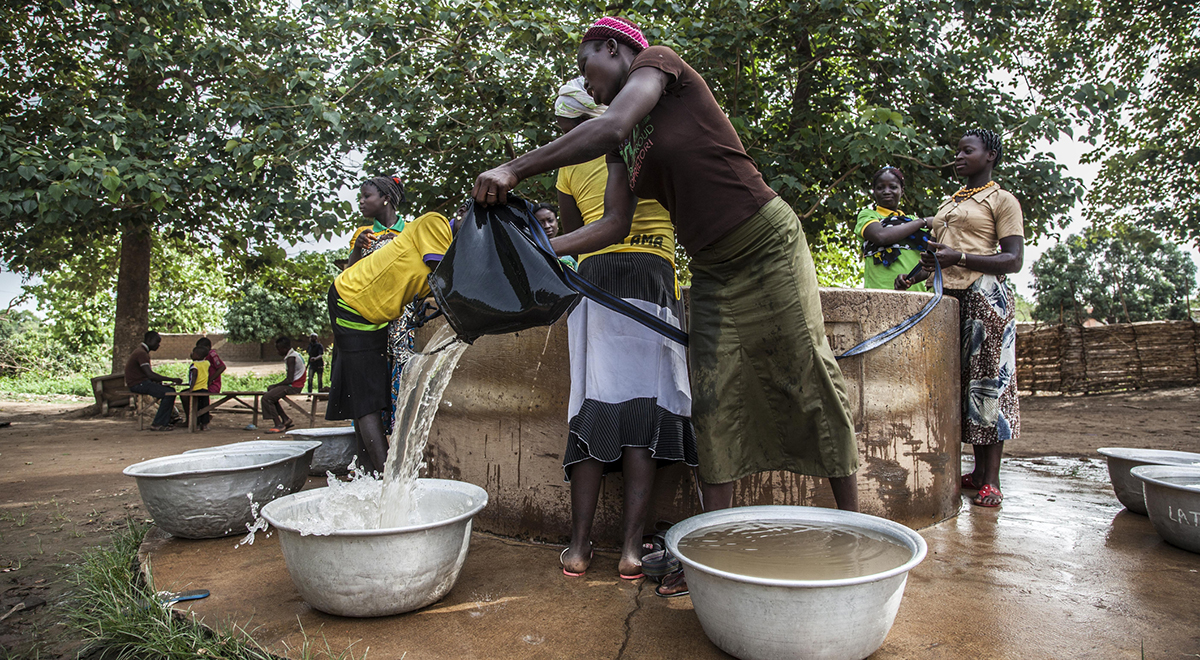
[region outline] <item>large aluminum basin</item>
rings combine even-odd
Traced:
[[[487,504],[487,492],[476,485],[450,480],[420,479],[417,486],[418,510],[423,519],[435,522],[391,529],[342,530],[326,535],[301,535],[296,522],[314,514],[319,501],[329,492],[328,488],[313,489],[275,500],[261,510],[264,518],[278,531],[285,562],[294,584],[305,601],[318,610],[341,616],[369,617],[393,615],[421,608],[439,600],[452,589],[468,552],[473,517]]]
[[[359,454],[359,444],[353,426],[301,429],[289,430],[288,435],[296,439],[320,441],[321,445],[315,453],[309,473],[313,476],[325,476],[328,471],[336,475],[344,475],[348,473],[350,465]]]
[[[144,505],[158,527],[173,535],[185,538],[215,538],[246,531],[246,524],[253,522],[252,503],[262,505],[303,485],[302,481],[297,486],[297,474],[303,474],[315,448],[284,446],[271,449],[201,452],[156,458],[129,466],[122,472],[136,479]]]
[[[1142,482],[1148,515],[1157,533],[1168,543],[1195,553],[1200,553],[1200,467],[1166,466],[1141,466],[1132,469],[1132,476]]]
[[[1136,467],[1146,465],[1200,466],[1200,454],[1169,450],[1106,447],[1096,450],[1101,454],[1107,457],[1110,480],[1116,495],[1121,504],[1131,511],[1143,515],[1148,515],[1144,499],[1142,482],[1131,475],[1130,471]]]
[[[708,638],[718,647],[741,660],[784,660],[791,659],[862,660],[880,647],[894,621],[904,590],[908,572],[923,560],[928,549],[923,537],[903,525],[870,515],[823,508],[791,506],[748,506],[703,513],[672,526],[665,536],[668,548],[683,563],[694,609]],[[786,580],[759,578],[725,572],[695,562],[679,552],[678,541],[693,532],[718,525],[742,522],[823,523],[878,532],[909,548],[912,559],[899,567],[882,573],[846,579],[822,580]]]
[[[310,462],[315,460],[315,452],[319,451],[322,442],[311,440],[255,440],[210,447],[187,450],[183,454],[205,453],[251,452],[265,450],[275,450],[285,447],[292,448],[310,455],[309,461],[296,461],[293,477],[284,494],[289,494],[301,490],[305,484],[310,471]]]

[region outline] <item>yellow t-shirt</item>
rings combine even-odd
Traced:
[[[428,296],[430,292],[426,278],[431,271],[427,261],[440,261],[453,239],[450,223],[446,217],[436,212],[429,212],[415,219],[387,244],[350,266],[335,279],[335,287],[340,298],[371,323],[386,323],[401,317],[404,307],[416,297]]]
[[[935,240],[961,252],[980,255],[990,255],[999,252],[999,240],[1009,236],[1024,235],[1022,210],[1016,197],[998,185],[992,185],[957,203],[951,197],[943,202],[934,218],[932,232]],[[960,266],[954,266],[943,269],[943,283],[946,288],[967,289],[983,274]]]
[[[210,363],[205,359],[203,360],[193,361],[189,370],[189,390],[196,391],[208,391],[208,384]]]
[[[631,233],[620,242],[593,253],[580,256],[580,262],[592,255],[616,252],[644,252],[662,256],[674,265],[675,241],[674,230],[668,211],[656,201],[642,198],[636,206],[631,225]],[[585,225],[600,219],[604,211],[604,194],[607,183],[607,167],[605,157],[601,156],[589,162],[562,168],[558,172],[557,186],[558,190],[573,197],[580,212]]]

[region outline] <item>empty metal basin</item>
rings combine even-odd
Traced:
[[[789,659],[862,660],[880,647],[892,625],[900,604],[909,571],[924,559],[928,547],[920,535],[899,523],[869,515],[832,509],[794,506],[746,506],[710,512],[691,517],[671,527],[665,536],[668,549],[682,561],[694,609],[706,634],[717,647],[742,660],[784,660]],[[911,550],[911,559],[899,567],[884,572],[852,578],[824,580],[785,580],[754,577],[718,570],[699,563],[680,553],[678,542],[691,533],[711,527],[738,522],[814,523],[859,528],[886,536]]]
[[[309,474],[313,476],[324,476],[328,471],[338,476],[347,474],[351,463],[358,457],[359,445],[353,426],[324,428],[294,429],[288,432],[289,436],[299,439],[319,441],[322,443],[315,453]]]
[[[1195,553],[1200,553],[1200,467],[1168,466],[1141,466],[1132,469],[1132,476],[1143,484],[1145,502],[1149,517],[1157,533],[1168,543]]]
[[[1130,471],[1136,467],[1146,465],[1165,465],[1200,466],[1200,454],[1179,451],[1146,449],[1105,447],[1097,450],[1101,454],[1107,457],[1110,480],[1116,495],[1121,504],[1131,511],[1143,515],[1148,515],[1144,499],[1142,482],[1131,475]]]
[[[277,532],[287,568],[300,595],[314,608],[335,615],[355,617],[385,616],[411,611],[439,601],[453,587],[468,552],[473,517],[487,504],[487,492],[472,484],[450,480],[420,479],[417,486],[417,508],[421,518],[432,522],[391,529],[341,529],[326,535],[302,535],[297,525],[318,511],[317,504],[331,489],[313,489],[275,500],[262,509],[262,515]]]
[[[185,538],[214,538],[247,531],[245,526],[253,520],[251,504],[263,505],[292,491],[296,482],[296,476],[310,460],[315,448],[283,447],[273,449],[201,452],[156,458],[129,466],[122,472],[136,479],[144,505],[158,527],[173,535]]]
[[[211,447],[188,450],[184,454],[208,452],[253,451],[268,450],[275,450],[284,447],[293,448],[310,455],[309,461],[302,460],[297,462],[295,472],[285,494],[297,492],[303,488],[309,475],[312,455],[321,445],[320,441],[310,440],[254,440]]]

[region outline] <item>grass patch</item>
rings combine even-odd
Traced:
[[[68,619],[72,627],[83,635],[85,646],[79,656],[107,660],[130,660],[220,658],[228,660],[276,660],[274,656],[243,634],[209,630],[177,616],[168,608],[159,605],[156,596],[145,583],[136,564],[136,552],[150,525],[144,523],[130,522],[127,528],[115,532],[109,546],[90,549],[84,553],[68,578],[75,589],[74,597],[68,607]],[[311,640],[306,636],[298,656],[306,660],[319,658],[352,659],[356,657],[350,649],[335,651],[323,639]]]
[[[50,375],[39,372],[27,372],[13,376],[0,376],[0,392],[21,394],[44,395],[71,395],[89,398],[94,396],[90,379],[101,372],[67,373]],[[263,391],[282,379],[282,371],[264,375],[249,373],[242,375],[226,374],[222,375],[222,389],[228,391]],[[181,361],[164,362],[154,364],[154,371],[167,376],[182,378],[186,383],[189,363]],[[330,381],[331,360],[325,363],[325,376],[323,381],[327,386]]]

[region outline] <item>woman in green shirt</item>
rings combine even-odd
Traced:
[[[904,180],[902,172],[895,167],[885,166],[874,174],[872,188],[872,196],[876,206],[862,209],[858,216],[855,233],[863,238],[865,289],[893,289],[898,276],[909,273],[920,262],[920,255],[928,236],[926,230],[928,218],[914,219],[907,217],[897,209],[903,194]],[[925,286],[923,282],[909,288],[915,291],[926,291]]]

